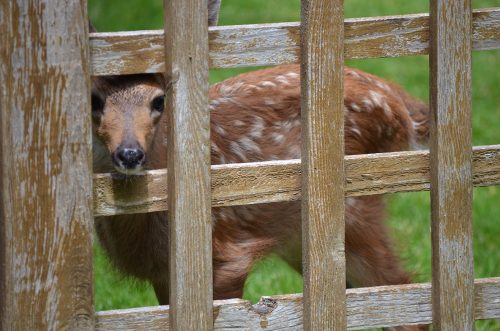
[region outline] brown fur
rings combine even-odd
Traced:
[[[211,133],[211,159],[214,164],[300,158],[300,96],[299,65],[287,65],[240,75],[210,87]],[[301,234],[300,201],[270,204],[213,208],[213,249],[214,299],[241,297],[244,283],[251,268],[258,259],[272,252],[279,254],[295,268],[301,272]],[[345,149],[347,154],[375,153],[405,150],[413,143],[425,142],[427,135],[427,106],[409,96],[398,87],[373,76],[354,69],[345,68]],[[104,147],[111,154],[122,139],[136,139],[146,151],[146,168],[165,168],[167,160],[165,134],[167,116],[154,118],[148,108],[152,98],[163,90],[164,84],[161,77],[153,75],[139,75],[129,77],[99,78],[94,82],[95,90],[106,100],[104,115],[94,126],[96,151]],[[152,283],[161,304],[168,304],[168,225],[165,211],[147,214],[123,215],[96,219],[96,228],[101,243],[115,265],[124,273]],[[346,243],[347,275],[349,282],[356,286],[369,286],[410,283],[411,279],[400,265],[383,223],[384,208],[381,195],[364,197],[351,197],[346,199]],[[104,155],[95,155],[95,171],[110,171],[113,167]],[[413,326],[404,330],[426,329]]]

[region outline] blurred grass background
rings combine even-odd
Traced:
[[[388,213],[388,225],[407,270],[414,273],[416,282],[428,282],[431,278],[430,209],[429,192],[394,194],[387,197]],[[498,67],[500,63],[500,50],[473,52],[473,145],[500,144],[500,95],[499,91],[500,79]],[[475,278],[500,276],[500,230],[498,224],[500,216],[500,188],[496,187],[474,188],[474,242]],[[161,29],[163,25],[163,1],[159,0],[89,0],[89,14],[98,31],[116,31],[150,29]],[[95,244],[95,301],[97,310],[102,310],[157,305],[153,290],[146,284],[138,284],[117,274],[109,264],[100,247]],[[219,25],[225,25],[298,21],[300,16],[300,0],[223,0]],[[347,65],[356,67],[398,83],[415,96],[428,101],[428,58],[423,56],[400,58],[347,61]],[[264,295],[302,292],[302,277],[277,257],[271,256],[258,263],[247,282],[244,297],[254,302]],[[428,12],[428,1],[374,0],[345,0],[345,17],[378,16]],[[212,83],[254,68],[244,69],[212,70],[210,77]],[[500,330],[500,320],[477,322],[477,330]],[[499,7],[500,0],[473,1],[474,8]]]

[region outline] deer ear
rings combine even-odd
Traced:
[[[217,25],[221,0],[208,0],[208,24],[209,26],[213,26]]]
[[[97,32],[95,28],[90,21],[89,19],[88,23],[89,27],[89,31],[90,33]]]

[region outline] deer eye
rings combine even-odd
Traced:
[[[102,116],[104,107],[104,101],[101,97],[96,94],[92,94],[91,98],[92,116],[95,121],[99,121],[101,116]]]
[[[104,101],[102,98],[95,94],[92,94],[91,100],[92,112],[102,112],[104,105]]]
[[[160,95],[162,96],[155,97],[152,102],[151,105],[152,110],[154,110],[161,113],[162,112],[164,111],[165,105],[165,95]]]

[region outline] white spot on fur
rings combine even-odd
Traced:
[[[237,82],[233,84],[222,84],[219,89],[220,94],[224,96],[231,96],[239,92],[241,88],[244,84],[243,82]]]
[[[350,118],[348,120],[350,124],[351,122],[351,127],[349,128],[352,132],[356,134],[360,137],[362,136],[361,132],[354,119]]]
[[[256,91],[259,91],[261,88],[259,86],[251,84],[250,84],[246,86],[246,89],[248,93],[252,93]]]
[[[216,106],[220,105],[222,98],[220,98],[211,100],[210,101],[209,103],[210,107],[218,107]]]
[[[276,84],[270,81],[263,81],[258,84],[259,87],[272,87],[272,88],[276,87]]]
[[[279,76],[276,76],[275,80],[281,84],[285,85],[289,85],[289,81],[288,80],[285,76],[281,75],[277,75]]]
[[[357,72],[350,70],[347,72],[347,75],[355,77],[360,77],[360,76]]]
[[[262,133],[264,128],[264,120],[260,117],[254,116],[255,120],[251,128],[250,135],[250,137],[255,138],[257,139],[262,137]]]
[[[268,106],[271,106],[275,105],[276,102],[275,102],[273,98],[264,98],[264,104]]]
[[[238,142],[242,149],[247,151],[249,152],[260,153],[261,151],[259,146],[251,139],[247,137],[242,137],[244,138],[240,138]]]
[[[215,126],[214,128],[215,132],[221,136],[225,136],[226,135],[226,131],[223,128],[219,126]]]
[[[226,221],[230,220],[233,213],[229,213],[229,209],[227,208],[216,208],[214,211],[214,212],[216,219],[220,219],[221,220]]]
[[[211,146],[212,150],[216,153],[218,154],[222,152],[221,151],[219,147],[213,142],[212,141]]]
[[[250,208],[242,206],[241,206],[237,209],[237,213],[246,221],[253,221],[255,218],[255,212],[253,213]]]
[[[278,145],[282,144],[285,138],[286,137],[282,134],[280,133],[274,132],[271,134],[271,138],[274,144]]]
[[[227,103],[232,99],[225,97],[221,97],[216,99],[210,100],[209,105],[209,110],[212,111],[216,109],[216,108],[222,104]]]
[[[356,208],[356,202],[357,200],[355,198],[349,197],[345,199],[345,202],[346,206],[353,208]]]
[[[355,103],[353,101],[350,105],[350,109],[356,112],[361,112],[361,108]]]
[[[234,154],[239,157],[240,161],[245,162],[247,161],[247,159],[246,155],[241,147],[238,142],[234,141],[231,141],[230,144],[230,151]]]
[[[371,97],[374,104],[375,105],[379,107],[383,107],[384,113],[390,120],[393,117],[392,110],[389,105],[388,105],[384,96],[379,93],[375,91],[369,91],[369,93]]]
[[[295,79],[299,77],[299,74],[295,72],[290,72],[286,74],[285,75],[285,76],[291,79]]]
[[[280,129],[280,130],[288,132],[289,131],[296,127],[298,127],[302,124],[301,123],[300,119],[291,120],[290,118],[290,120],[280,121],[274,122],[273,125],[275,127]]]
[[[301,150],[299,145],[291,145],[288,149],[288,157],[292,159],[296,159],[301,157]]]
[[[361,131],[356,127],[351,127],[350,130],[354,133],[358,135],[359,137],[363,136],[361,134]]]
[[[427,149],[427,146],[425,144],[421,144],[416,141],[416,137],[414,136],[418,133],[417,132],[422,125],[425,125],[426,121],[425,120],[423,121],[411,121],[413,129],[413,136],[411,140],[410,145],[411,150],[423,150]]]
[[[410,144],[410,150],[426,150],[427,148],[427,146],[419,143],[414,139],[411,139]]]
[[[416,131],[420,128],[419,127],[423,126],[426,122],[425,120],[421,121],[412,121],[412,125],[415,131]]]
[[[386,91],[391,91],[390,87],[388,85],[381,81],[377,80],[374,81],[376,86]]]
[[[234,122],[233,120],[233,125],[236,126],[244,126],[245,124],[243,121],[239,120],[235,120]]]
[[[392,119],[393,115],[391,107],[384,101],[383,104],[383,109],[385,114],[388,118]]]
[[[226,164],[227,162],[227,161],[224,155],[222,153],[218,155],[219,157],[220,163],[222,164]]]
[[[362,100],[362,104],[364,105],[366,110],[369,112],[371,112],[372,111],[374,106],[371,99],[367,99],[367,98]]]
[[[369,90],[369,94],[371,98],[374,105],[380,107],[382,107],[383,98],[381,94],[375,91],[371,90],[370,92]]]

